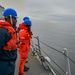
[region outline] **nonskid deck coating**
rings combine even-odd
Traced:
[[[27,60],[28,60],[28,63],[25,64],[30,68],[29,71],[25,72],[25,75],[52,75],[50,71],[46,70],[42,65],[37,59],[35,55],[34,57],[31,52],[30,50],[29,55],[29,56]],[[17,56],[16,64],[15,75],[18,75],[18,71],[19,59],[19,51],[17,52],[18,58]]]

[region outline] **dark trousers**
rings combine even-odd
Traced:
[[[0,59],[0,75],[14,75],[15,67],[15,61],[1,61]]]

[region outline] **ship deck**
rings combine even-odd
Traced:
[[[25,75],[51,75],[53,74],[49,71],[51,70],[46,70],[42,65],[37,59],[35,55],[34,57],[31,52],[30,50],[29,55],[29,56],[27,60],[28,60],[28,63],[25,64],[30,68],[29,71],[25,72]],[[17,51],[18,55],[16,63],[15,75],[18,75],[18,71],[19,59],[19,50],[18,53]]]

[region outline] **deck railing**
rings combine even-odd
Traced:
[[[72,61],[74,65],[75,63],[75,61],[74,61],[70,58],[68,54],[68,50],[65,48],[64,47],[63,51],[58,50],[48,45],[40,40],[38,36],[33,38],[37,40],[37,44],[36,42],[35,44],[33,39],[31,42],[32,53],[35,57],[36,55],[39,60],[41,64],[42,62],[42,64],[45,68],[46,70],[50,70],[53,74],[54,75],[63,75],[59,72],[61,71],[59,71],[54,67],[56,66],[55,65],[64,73],[62,74],[67,75],[71,75],[70,62],[71,60]],[[41,48],[40,44],[41,42],[44,46],[48,47],[53,50],[63,55],[64,59],[65,64],[66,63],[65,67],[66,66],[65,70],[60,66],[58,66],[60,65],[56,63],[46,52],[47,51],[45,51]],[[55,64],[54,66],[53,64],[54,64]],[[44,54],[44,55],[43,56],[43,54]],[[70,60],[70,61],[69,61],[69,60]]]

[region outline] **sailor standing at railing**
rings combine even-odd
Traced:
[[[26,62],[27,56],[28,58],[28,53],[30,50],[30,39],[32,38],[32,34],[31,27],[32,25],[30,20],[28,18],[27,20],[23,20],[25,21],[21,24],[20,25],[19,29],[20,28],[19,34],[20,48],[19,53],[20,51],[20,60],[19,71],[19,75],[24,75],[24,66]]]
[[[15,26],[16,28],[17,18],[17,13],[14,9],[10,8],[6,9],[3,13],[3,14],[5,21],[0,21],[0,75],[14,75],[15,67],[15,63],[17,56],[17,47],[16,42],[17,44],[16,32],[14,28]]]

